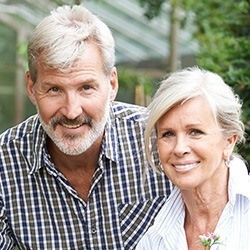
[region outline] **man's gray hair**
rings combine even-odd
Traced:
[[[74,6],[70,7],[65,5],[60,7],[53,11],[38,24],[28,44],[28,63],[32,81],[35,83],[37,76],[37,68],[39,62],[44,68],[55,69],[64,72],[70,72],[74,64],[82,55],[87,43],[94,42],[100,49],[104,73],[108,74],[114,66],[115,62],[115,48],[114,39],[110,30],[104,22],[103,22],[88,10],[82,6]]]

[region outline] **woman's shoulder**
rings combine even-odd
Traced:
[[[231,161],[229,165],[229,174],[230,172],[229,181],[228,191],[229,193],[229,198],[233,205],[238,199],[238,203],[240,200],[241,204],[242,202],[248,206],[249,206],[250,202],[250,175],[248,174],[248,170],[246,164],[243,159],[242,159],[238,157],[234,157]]]

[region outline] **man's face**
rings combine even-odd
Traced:
[[[93,144],[103,133],[104,128],[108,118],[109,106],[110,101],[115,98],[117,90],[117,77],[115,69],[111,72],[110,76],[106,76],[103,71],[100,53],[96,45],[89,43],[80,61],[77,62],[76,67],[69,73],[63,73],[52,69],[48,69],[38,66],[37,80],[35,84],[32,83],[29,73],[27,73],[27,87],[30,98],[37,108],[43,128],[56,146],[64,153],[70,155],[78,155],[84,152],[93,145]]]

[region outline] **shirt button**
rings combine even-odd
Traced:
[[[92,230],[92,234],[96,234],[97,231],[96,228],[93,228]]]

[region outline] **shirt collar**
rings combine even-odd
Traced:
[[[30,162],[31,162],[31,167],[30,174],[32,174],[39,170],[43,165],[44,160],[43,156],[43,152],[46,144],[46,138],[47,136],[41,125],[38,115],[35,116],[37,117],[35,117],[32,129],[33,133],[33,143],[32,147],[33,151],[28,157],[30,157],[31,158],[27,161]]]
[[[155,228],[158,233],[163,237],[164,237],[170,233],[172,233],[173,228],[176,228],[177,231],[180,227],[179,225],[183,226],[184,222],[185,214],[185,206],[182,198],[180,189],[176,186],[175,186],[171,193],[166,202],[161,209],[155,220],[154,225]]]
[[[117,137],[115,116],[114,111],[112,105],[110,105],[110,113],[109,118],[106,125],[105,129],[104,136],[102,143],[102,154],[106,156],[109,159],[115,162],[118,162],[118,152],[119,152],[118,148],[118,144]]]
[[[230,173],[228,189],[229,193],[229,199],[233,206],[234,205],[236,198],[237,195],[242,195],[246,197],[246,198],[250,200],[250,177],[247,172],[247,168],[244,162],[240,158],[236,157],[234,157],[232,161],[229,164],[229,173]]]

